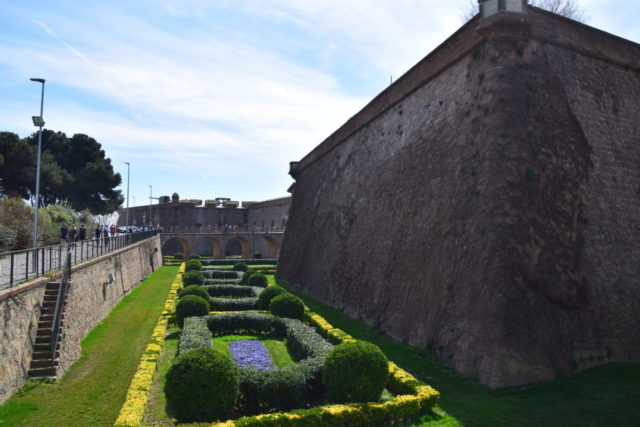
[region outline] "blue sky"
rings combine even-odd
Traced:
[[[122,191],[126,194],[126,164],[131,162],[130,206],[148,204],[151,184],[154,197],[178,192],[183,199],[209,199],[221,197],[250,201],[283,197],[292,181],[287,174],[289,161],[299,160],[387,86],[391,75],[396,79],[459,28],[470,0],[116,0],[105,1],[87,0],[0,0],[0,129],[26,136],[35,131],[30,117],[39,113],[40,86],[28,78],[46,78],[44,114],[47,128],[69,134],[84,133],[98,139],[123,179]],[[583,0],[579,2],[587,18],[587,24],[639,43],[640,39],[640,0]]]

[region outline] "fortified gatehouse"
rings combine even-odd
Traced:
[[[175,192],[172,197],[164,196],[159,198],[158,204],[129,208],[129,225],[142,226],[149,223],[162,228],[162,248],[164,255],[179,252],[187,255],[195,252],[201,255],[223,258],[227,255],[240,255],[246,258],[253,258],[256,252],[267,258],[277,258],[282,243],[283,235],[287,223],[291,196],[259,202],[239,202],[226,199],[210,200],[180,200],[179,195]],[[126,221],[126,209],[120,209],[118,224],[123,226]]]
[[[302,159],[292,163],[291,174],[296,180],[277,276],[301,290],[412,345],[427,349],[440,361],[493,387],[513,386],[541,380],[610,361],[640,361],[640,81],[640,45],[531,6],[520,0],[490,0],[481,2],[482,11]]]

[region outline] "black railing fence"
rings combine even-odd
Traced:
[[[142,232],[118,234],[114,236],[62,244],[12,252],[0,253],[0,290],[12,287],[20,283],[63,270],[65,254],[69,253],[71,265],[77,264],[98,256],[117,250],[155,235],[156,231],[142,231]]]

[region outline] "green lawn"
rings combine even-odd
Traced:
[[[93,329],[82,342],[82,356],[57,383],[50,384],[43,382],[28,382],[22,390],[0,406],[0,426],[112,426],[117,417],[126,395],[131,379],[137,368],[142,353],[160,316],[172,282],[177,273],[178,267],[161,267],[118,304],[105,320]]]
[[[421,380],[431,385],[441,392],[440,407],[454,419],[446,417],[434,422],[417,421],[410,425],[456,425],[455,420],[465,426],[640,426],[640,364],[609,364],[555,380],[521,387],[493,390],[434,362],[428,354],[422,350],[393,341],[375,328],[367,326],[317,301],[298,292],[292,292],[300,297],[311,310],[321,315],[330,323],[357,338],[377,344],[389,358]]]

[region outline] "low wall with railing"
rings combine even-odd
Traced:
[[[59,348],[58,377],[80,356],[80,343],[87,333],[106,317],[116,304],[137,285],[162,264],[160,238],[156,236],[111,252],[72,267],[71,281],[67,297],[62,328],[62,337]],[[57,278],[55,273],[49,277],[44,277],[0,291],[0,402],[4,401],[19,389],[27,378],[46,283]]]

